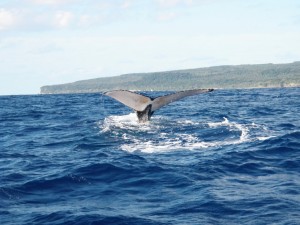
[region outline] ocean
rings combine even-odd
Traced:
[[[188,225],[203,224],[300,224],[300,88],[268,89],[220,90],[205,94],[189,97],[166,106],[155,112],[150,123],[139,124],[135,115],[130,109],[118,102],[99,93],[87,94],[4,96],[0,97],[0,225],[23,224],[27,225],[38,224],[48,225],[67,224],[154,224],[184,224]],[[143,92],[153,98],[170,92]]]

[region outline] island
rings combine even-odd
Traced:
[[[40,88],[40,93],[45,94],[85,93],[102,92],[110,90],[116,90],[120,89],[144,91],[176,91],[201,88],[237,89],[244,88],[262,88],[285,87],[300,87],[300,61],[296,62],[283,64],[271,64],[237,65],[228,65],[191,69],[145,73],[135,73],[109,77],[104,77],[78,81],[71,83],[44,86]]]

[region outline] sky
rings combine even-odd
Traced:
[[[65,83],[94,78],[120,75],[128,73],[152,72],[196,68],[223,65],[256,64],[267,63],[289,63],[300,60],[300,0],[253,0],[249,1],[241,0],[0,0],[0,95],[33,94],[39,94],[40,86]]]

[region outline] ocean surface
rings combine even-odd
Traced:
[[[190,225],[201,224],[300,224],[300,88],[280,89],[222,90],[190,97],[173,103],[155,112],[150,123],[138,125],[136,116],[130,109],[118,102],[101,94],[36,95],[28,96],[0,96],[0,225],[24,224],[28,225],[37,224],[129,224],[186,224]],[[146,92],[152,98],[169,92]]]

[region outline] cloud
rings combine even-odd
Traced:
[[[37,46],[36,49],[31,50],[33,51],[29,51],[34,54],[40,55],[40,54],[59,53],[63,52],[63,47],[62,47],[57,44],[53,42],[48,42],[50,43],[46,43],[40,46]]]
[[[92,15],[82,14],[84,15],[79,15],[76,21],[76,26],[77,24],[79,28],[83,28],[90,27],[94,25],[99,24],[104,20],[101,16],[102,15]]]
[[[74,17],[72,13],[67,11],[61,11],[57,12],[54,16],[54,26],[58,28],[63,28],[68,27],[71,23],[73,19],[73,17]]]
[[[4,8],[0,9],[0,30],[2,30],[10,28],[17,24],[17,17],[16,12],[10,10],[2,9]]]
[[[157,0],[158,4],[161,6],[166,7],[170,7],[175,6],[181,1],[179,0]]]
[[[79,19],[79,26],[87,26],[91,24],[92,23],[91,20],[92,22],[92,17],[89,15],[81,15]]]
[[[191,5],[193,2],[193,0],[157,0],[157,4],[158,2],[159,6],[164,7],[174,7],[180,4]]]
[[[37,4],[41,4],[54,5],[64,4],[65,3],[70,2],[70,0],[32,0],[30,1]]]
[[[125,1],[121,4],[121,8],[125,9],[129,8],[132,4],[132,0],[123,0]]]
[[[160,13],[158,16],[158,20],[161,21],[168,21],[176,18],[177,16],[177,14],[173,12],[168,12],[164,13]]]

